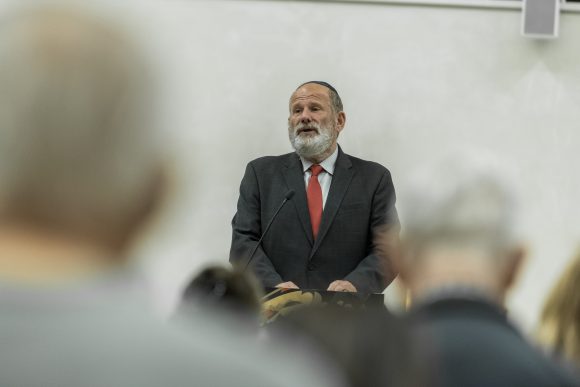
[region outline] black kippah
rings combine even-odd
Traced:
[[[330,84],[326,82],[322,81],[309,81],[300,85],[297,89],[298,89],[303,86],[309,84],[317,84],[325,87],[331,90],[340,98],[339,94],[335,88]]]

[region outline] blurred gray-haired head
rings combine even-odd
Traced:
[[[515,193],[507,173],[505,165],[501,165],[492,155],[471,151],[463,151],[454,153],[426,165],[411,176],[400,192],[400,203],[399,208],[403,225],[403,241],[417,256],[420,251],[435,248],[476,250],[489,255],[513,248],[517,243]]]
[[[48,3],[36,7],[28,6],[0,18],[0,221],[18,221],[122,244],[149,211],[157,195],[163,152],[155,132],[152,73],[144,54],[125,27],[108,19],[104,13],[93,12],[87,7]]]

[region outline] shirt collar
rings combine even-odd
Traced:
[[[497,304],[493,297],[483,290],[476,287],[463,284],[449,284],[431,290],[429,293],[419,297],[415,301],[413,307],[415,308],[420,306],[434,303],[442,300],[451,299],[461,299],[475,301],[479,301],[491,304]]]
[[[335,166],[338,155],[338,145],[334,152],[328,157],[320,163],[319,163],[328,174],[333,175],[334,173]],[[300,157],[302,164],[303,168],[303,172],[306,172],[314,163],[301,157]]]

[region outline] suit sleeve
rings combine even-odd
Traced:
[[[396,197],[394,188],[390,173],[386,170],[380,180],[373,197],[372,210],[369,227],[370,227],[372,237],[369,239],[368,255],[362,259],[355,269],[344,278],[355,286],[359,292],[372,293],[380,293],[393,281],[397,274],[392,262],[388,249],[384,249],[384,244],[379,248],[378,236],[381,235],[382,240],[386,240],[385,233],[388,233],[389,239],[394,243],[398,240],[399,230],[399,224],[398,215],[395,206]]]
[[[255,171],[251,163],[247,165],[245,173],[240,186],[240,193],[237,205],[237,211],[232,220],[232,241],[229,260],[233,265],[239,265],[243,268],[250,257],[249,256],[256,245],[261,235],[262,230],[261,217],[261,204],[259,186]],[[257,250],[251,264],[252,269],[262,283],[264,287],[273,287],[279,283],[284,282],[281,277],[276,271],[271,261],[260,246]]]

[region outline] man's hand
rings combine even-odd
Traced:
[[[327,290],[330,291],[354,292],[358,291],[357,290],[355,286],[351,283],[349,281],[341,280],[334,280],[329,286]]]
[[[287,281],[279,284],[274,287],[278,288],[295,289],[299,289],[299,287],[291,281]]]

